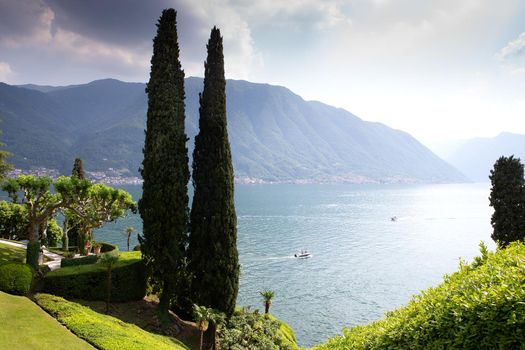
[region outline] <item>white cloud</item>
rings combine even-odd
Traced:
[[[511,74],[515,75],[519,75],[525,73],[525,32],[523,32],[515,39],[511,41],[504,47],[495,54],[495,58],[506,67],[509,69]]]
[[[9,78],[13,73],[10,66],[7,62],[0,62],[0,81],[8,81]]]

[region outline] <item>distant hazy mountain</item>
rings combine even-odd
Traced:
[[[467,140],[457,147],[457,149],[445,158],[449,163],[453,165],[469,178],[474,181],[485,182],[489,181],[488,177],[495,162],[499,157],[514,155],[521,158],[522,162],[525,161],[525,135],[509,133],[503,133],[493,138],[476,138]]]
[[[461,173],[435,155],[410,135],[378,123],[365,122],[347,111],[316,102],[307,102],[284,87],[250,83],[245,81],[227,80],[227,92],[229,131],[236,177],[246,180],[250,178],[268,181],[431,182],[456,182],[465,180]],[[55,168],[69,174],[75,156],[81,156],[87,170],[121,169],[135,176],[141,163],[147,102],[143,83],[126,83],[108,78],[81,85],[54,87],[29,85],[18,87],[0,83],[0,127],[4,132],[3,139],[14,156],[10,160],[18,167],[26,168],[40,166]],[[198,124],[198,95],[203,85],[202,78],[186,78],[186,128],[189,138],[190,159]]]

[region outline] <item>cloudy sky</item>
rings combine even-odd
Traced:
[[[345,0],[290,0],[284,1],[262,0],[110,0],[0,0],[0,80],[10,84],[35,83],[45,85],[79,84],[106,77],[143,82],[149,79],[149,61],[156,22],[163,8],[174,7],[178,12],[181,59],[187,76],[202,76],[206,42],[212,25],[218,25],[224,37],[227,78],[284,85],[308,100],[317,100],[349,110],[363,119],[382,122],[392,127],[408,131],[422,141],[431,144],[438,140],[494,136],[503,131],[525,133],[525,0]]]

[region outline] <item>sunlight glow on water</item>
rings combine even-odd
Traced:
[[[365,323],[382,317],[384,313],[407,302],[411,295],[440,282],[443,274],[455,271],[460,257],[469,260],[478,253],[478,244],[482,239],[492,248],[490,219],[491,209],[488,204],[489,184],[457,184],[449,185],[236,185],[236,206],[238,218],[238,244],[241,266],[241,279],[238,304],[264,310],[259,292],[268,289],[274,290],[276,295],[270,311],[293,327],[300,345],[311,346],[341,332],[342,328]],[[94,234],[96,239],[116,243],[125,251],[125,228],[131,224],[137,229],[131,247],[137,244],[136,233],[141,232],[141,222],[138,214],[106,226]],[[309,259],[295,259],[292,254],[303,248],[309,249],[314,256]],[[125,187],[138,200],[141,187]],[[398,220],[393,222],[389,219],[397,215]]]

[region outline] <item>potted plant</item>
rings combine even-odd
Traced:
[[[93,253],[97,255],[100,255],[102,246],[102,244],[98,242],[93,242]]]

